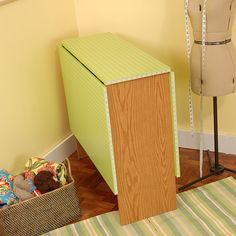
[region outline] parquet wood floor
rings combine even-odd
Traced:
[[[93,164],[88,157],[86,157],[79,159],[76,152],[69,157],[71,164],[72,174],[74,177],[79,190],[81,209],[82,215],[81,220],[85,219],[104,213],[118,209],[117,201],[117,197],[113,194]],[[186,149],[180,148],[181,178],[176,179],[176,188],[181,186],[198,178],[199,176],[199,151],[190,149]],[[229,168],[236,170],[236,155],[232,155],[220,154],[219,158],[221,164]],[[205,180],[194,185],[194,187],[200,186],[218,180],[225,178],[229,176],[233,176],[236,180],[236,175],[226,171],[219,175],[211,177]],[[204,158],[204,163],[203,174],[209,173],[209,162],[206,152]],[[211,153],[213,162],[214,157],[214,153]]]

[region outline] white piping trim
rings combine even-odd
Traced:
[[[166,70],[157,72],[149,73],[141,75],[138,75],[134,77],[126,78],[122,78],[118,80],[109,81],[104,84],[106,85],[110,85],[119,83],[129,81],[143,78],[151,76],[159,75],[160,74],[169,73],[171,72],[170,69]]]
[[[109,147],[109,148],[111,159],[112,174],[113,178],[114,194],[118,194],[117,180],[116,173],[115,160],[113,146],[112,138],[112,134],[110,120],[109,106],[108,101],[108,99],[107,90],[105,86],[104,91],[105,106],[106,112],[106,119],[108,131]]]
[[[174,74],[172,71],[170,74],[171,93],[171,103],[173,119],[173,134],[174,138],[175,158],[175,173],[176,177],[180,177],[180,170],[179,155],[178,138],[177,121],[177,115],[176,102],[175,85],[175,81]]]

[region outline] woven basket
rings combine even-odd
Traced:
[[[80,209],[78,197],[78,193],[71,173],[69,160],[67,158],[64,162],[68,170],[69,179],[69,183],[57,189],[39,196],[16,204],[4,209],[0,209],[0,236],[37,236],[63,226],[74,221],[79,219],[80,213]]]

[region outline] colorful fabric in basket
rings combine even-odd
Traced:
[[[61,185],[65,185],[67,183],[68,175],[67,170],[64,164],[63,163],[59,163],[59,164],[54,162],[48,161],[42,158],[38,157],[33,157],[28,160],[25,167],[25,178],[28,179],[34,179],[34,176],[38,174],[41,171],[50,171],[53,175],[54,180],[60,182]]]
[[[6,205],[8,206],[18,202],[18,200],[16,196],[14,194],[12,190],[13,188],[13,177],[8,172],[4,170],[0,170],[0,208]]]

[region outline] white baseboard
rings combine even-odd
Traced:
[[[76,143],[75,138],[73,134],[72,134],[63,140],[53,148],[47,153],[42,156],[44,158],[47,160],[53,161],[58,163],[63,161],[73,153],[76,151]]]
[[[76,142],[75,138],[73,134],[71,134],[52,149],[47,153],[43,155],[43,158],[53,161],[58,162],[62,162],[66,158],[76,151]],[[193,137],[190,131],[186,131],[180,130],[179,129],[178,134],[179,147],[195,149],[199,149],[199,133],[195,133]],[[219,152],[230,154],[236,154],[236,137],[233,136],[219,135],[218,139],[219,141]],[[214,151],[214,138],[213,134],[206,133],[203,135],[204,143],[204,150],[207,150]]]
[[[199,149],[199,143],[200,137],[199,133],[195,133],[193,137],[190,131],[184,131],[178,130],[179,147],[195,149]],[[219,135],[218,139],[219,145],[219,152],[225,153],[228,154],[236,154],[236,137],[233,136]],[[214,138],[213,134],[206,133],[203,135],[204,145],[204,150],[207,150],[214,151]]]

